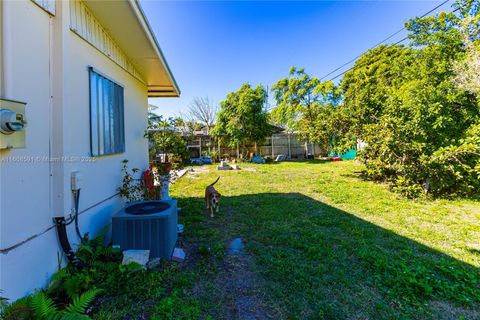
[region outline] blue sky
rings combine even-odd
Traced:
[[[157,113],[169,116],[178,115],[185,110],[194,97],[208,97],[217,103],[223,100],[228,92],[237,90],[245,82],[270,86],[282,77],[286,77],[291,66],[303,67],[307,73],[320,78],[339,66],[365,51],[402,27],[409,18],[422,15],[444,1],[333,1],[283,2],[265,1],[261,2],[201,1],[141,1],[142,6],[172,71],[182,91],[181,98],[150,99],[150,103],[158,106]],[[403,38],[406,33],[402,32],[389,41],[393,42]],[[438,9],[450,10],[450,2]]]

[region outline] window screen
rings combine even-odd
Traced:
[[[123,87],[119,85],[90,68],[89,72],[90,80],[90,110],[91,144],[91,156],[98,156],[121,153],[125,152],[124,119],[124,106]]]

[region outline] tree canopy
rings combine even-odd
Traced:
[[[284,127],[289,131],[298,133],[300,137],[310,142],[315,142],[327,145],[331,139],[330,134],[333,129],[332,123],[328,121],[330,112],[339,104],[341,94],[337,87],[331,82],[320,82],[318,78],[312,77],[305,73],[304,69],[299,69],[291,67],[288,78],[281,79],[271,87],[276,101],[276,107],[272,110],[271,115],[273,122]]]
[[[239,90],[228,94],[225,100],[220,103],[221,108],[217,114],[217,120],[215,125],[211,132],[213,136],[223,143],[233,147],[241,145],[243,146],[248,143],[256,143],[262,141],[269,133],[268,114],[264,108],[267,96],[265,88],[260,85],[254,88],[247,83],[242,85]]]
[[[358,59],[352,69],[346,72],[338,87],[329,82],[322,83],[317,78],[308,76],[303,69],[291,68],[289,78],[280,79],[272,88],[277,104],[272,113],[272,119],[313,142],[318,142],[340,151],[350,149],[360,138],[366,146],[359,154],[366,167],[366,174],[368,178],[391,182],[394,189],[408,196],[417,196],[423,193],[438,195],[471,195],[480,193],[480,135],[479,76],[480,36],[479,0],[458,0],[455,4],[455,11],[448,13],[443,12],[433,16],[413,19],[406,23],[410,41],[408,45],[381,45],[368,51]]]
[[[209,129],[214,125],[215,121],[215,117],[217,110],[217,106],[207,97],[203,98],[199,97],[195,97],[188,107],[188,115],[190,119],[190,122],[194,123],[198,123],[203,126]]]

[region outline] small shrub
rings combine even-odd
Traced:
[[[122,185],[118,189],[120,195],[127,203],[129,202],[141,200],[144,198],[144,188],[140,182],[140,180],[135,178],[135,175],[139,172],[139,168],[134,168],[130,170],[128,168],[128,160],[126,159],[121,162],[123,163],[121,171],[123,172]]]

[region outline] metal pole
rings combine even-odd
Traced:
[[[274,158],[274,137],[272,133],[271,140],[272,155],[272,158]]]
[[[287,133],[288,141],[288,158],[291,159],[291,144],[290,137],[290,133]]]

